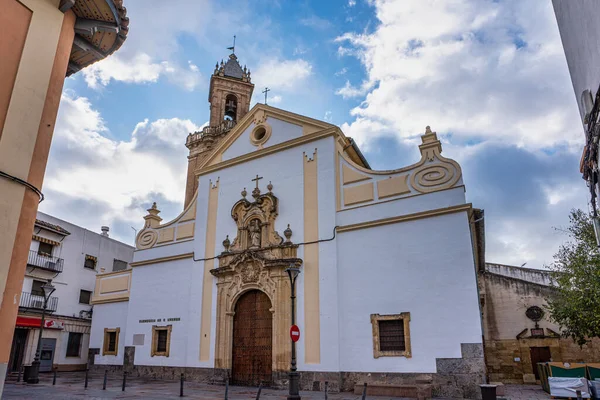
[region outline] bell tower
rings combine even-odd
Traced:
[[[211,77],[208,98],[210,105],[210,113],[209,126],[205,127],[199,132],[194,132],[189,134],[186,141],[186,146],[189,150],[187,177],[184,208],[189,204],[197,188],[198,183],[195,173],[197,168],[210,152],[233,127],[248,113],[254,86],[251,82],[251,72],[245,65],[242,69],[234,52],[229,55],[227,62],[217,63]]]

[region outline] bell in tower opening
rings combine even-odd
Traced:
[[[189,133],[186,142],[186,146],[189,150],[186,190],[184,206],[188,205],[197,189],[198,181],[195,175],[196,168],[229,132],[249,111],[254,85],[251,81],[251,71],[245,66],[241,66],[234,51],[235,47],[230,47],[232,51],[226,62],[222,60],[215,65],[214,71],[211,77],[208,98],[210,105],[210,114],[209,125],[203,128],[201,132]]]
[[[231,94],[230,94],[226,96],[225,107],[225,111],[224,120],[237,121],[236,114],[237,116],[237,99],[235,95]]]

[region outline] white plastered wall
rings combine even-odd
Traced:
[[[127,324],[129,302],[117,302],[113,303],[99,304],[94,306],[94,314],[92,322],[89,347],[100,349],[100,353],[96,355],[94,363],[100,365],[122,365],[124,352],[125,340],[127,332],[126,328]],[[102,355],[104,336],[104,328],[112,329],[120,327],[120,332],[118,340],[118,350],[116,356],[110,355]]]

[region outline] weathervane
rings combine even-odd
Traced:
[[[264,88],[266,89],[261,92],[265,94],[265,106],[267,103],[267,93],[272,89],[270,89],[267,87]]]
[[[232,47],[228,47],[227,49],[232,51],[233,54],[235,54],[235,47],[236,35],[234,35],[233,38],[233,45]]]

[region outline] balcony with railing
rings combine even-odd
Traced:
[[[25,309],[32,310],[42,311],[44,307],[44,298],[43,294],[22,292],[20,300],[20,307]],[[48,300],[46,312],[55,312],[57,309],[58,301],[58,297],[51,296]]]
[[[224,120],[220,125],[216,126],[206,126],[200,131],[188,134],[186,141],[186,146],[190,146],[194,142],[199,140],[206,136],[221,135],[219,134],[225,133],[232,129],[236,125],[236,121],[232,120]]]
[[[46,270],[57,273],[63,272],[63,265],[64,261],[62,258],[54,257],[47,255],[39,253],[36,251],[30,250],[27,263],[29,267],[34,267]]]

